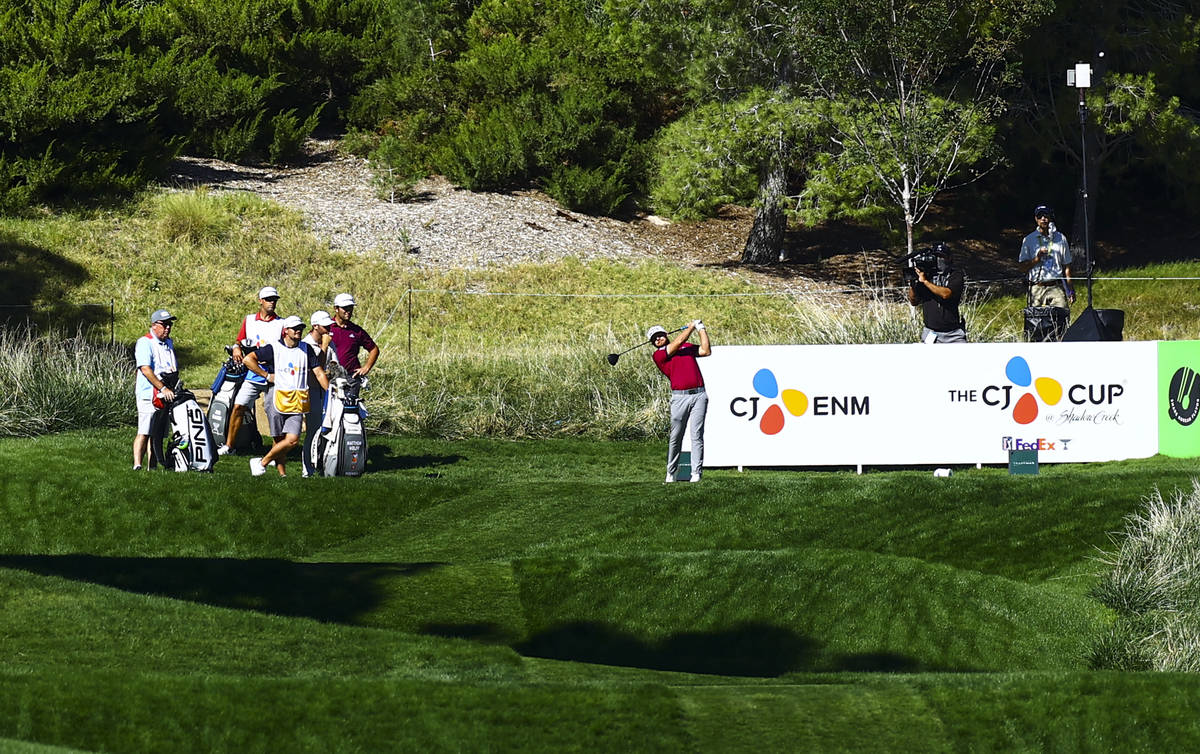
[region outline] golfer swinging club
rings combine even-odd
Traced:
[[[691,482],[700,482],[703,463],[703,437],[705,417],[708,401],[701,372],[696,359],[709,356],[711,352],[709,337],[702,320],[695,320],[683,329],[674,340],[669,341],[667,331],[661,326],[651,327],[647,332],[647,339],[656,349],[652,356],[656,365],[669,380],[671,389],[670,422],[666,483],[675,482],[685,425],[691,432]],[[700,334],[700,346],[687,342],[694,330]]]

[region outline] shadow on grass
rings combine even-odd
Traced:
[[[574,622],[545,631],[514,647],[522,656],[679,672],[742,677],[775,677],[794,672],[914,672],[927,669],[916,658],[890,653],[871,653],[844,655],[829,653],[818,639],[798,634],[791,630],[763,623],[749,623],[718,631],[677,633],[657,642],[650,642],[607,625],[591,622]]]
[[[0,325],[7,327],[31,326],[40,329],[54,328],[69,333],[79,329],[86,331],[101,326],[107,340],[110,312],[108,304],[70,304],[70,293],[90,278],[84,267],[50,250],[23,242],[6,233],[0,233]]]
[[[368,444],[368,462],[372,470],[405,470],[423,468],[427,468],[433,476],[439,475],[438,467],[451,465],[466,459],[462,456],[456,455],[437,456],[433,455],[404,455],[395,453],[392,448],[378,444]]]
[[[42,575],[56,576],[133,592],[190,601],[220,607],[249,610],[290,617],[308,618],[325,622],[358,625],[358,618],[378,605],[385,595],[378,583],[384,578],[399,575],[415,576],[442,565],[437,563],[299,563],[276,559],[162,558],[129,558],[82,555],[0,555],[0,568],[18,569]]]

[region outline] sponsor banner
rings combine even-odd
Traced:
[[[1164,341],[1158,343],[1158,384],[1160,400],[1158,406],[1159,436],[1159,452],[1165,455],[1177,457],[1200,457],[1200,341]]]
[[[705,466],[797,466],[875,464],[1007,463],[1010,450],[1037,450],[1040,463],[1101,461],[1153,456],[1160,443],[1158,342],[1100,342],[938,345],[770,346],[715,346],[712,355],[701,362],[709,397],[705,437]],[[1189,397],[1192,384],[1185,373],[1180,391]],[[1189,441],[1200,455],[1200,438],[1189,432]]]

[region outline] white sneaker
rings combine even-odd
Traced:
[[[226,444],[221,444],[217,449],[217,455],[222,456],[230,454],[232,450],[230,446]]]
[[[673,474],[668,473],[665,478],[664,483],[674,483],[676,480]]]
[[[689,481],[692,483],[700,482],[701,478],[700,474],[696,473],[691,475]]]
[[[249,459],[249,464],[252,475],[257,477],[265,474],[265,468],[262,463],[262,459],[257,457]]]
[[[277,461],[273,460],[264,465],[266,466],[264,467],[274,467],[276,466],[276,462]]]

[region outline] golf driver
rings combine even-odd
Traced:
[[[610,353],[606,357],[609,364],[615,366],[618,361],[620,356],[650,343],[652,341],[646,340],[619,353]],[[685,328],[681,327],[666,333],[669,335],[680,332]]]

